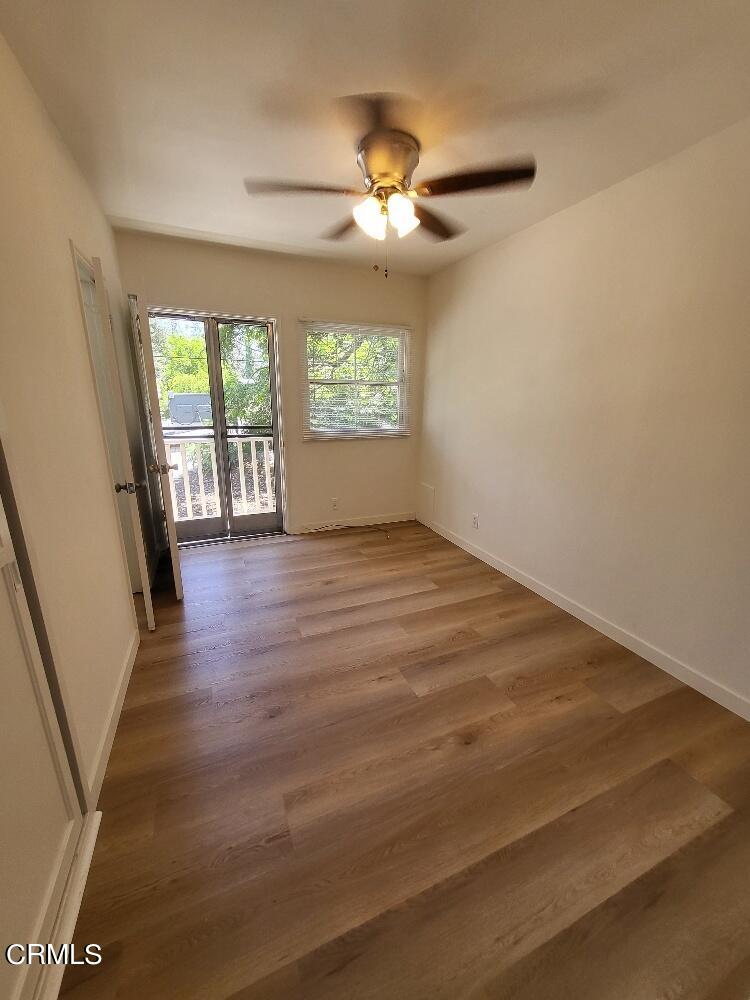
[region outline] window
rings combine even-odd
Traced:
[[[303,338],[304,434],[305,438],[403,436],[409,434],[408,330],[401,328],[310,322],[303,322]]]

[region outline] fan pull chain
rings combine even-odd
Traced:
[[[384,276],[386,280],[388,277],[388,262],[387,243],[387,239],[384,244]],[[379,270],[379,266],[377,263],[373,265],[373,271],[377,272]]]

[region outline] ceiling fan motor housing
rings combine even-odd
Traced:
[[[375,193],[380,190],[395,189],[403,192],[410,186],[412,175],[419,162],[420,146],[416,138],[408,133],[391,129],[377,129],[367,134],[360,140],[357,151],[357,160],[369,191]]]

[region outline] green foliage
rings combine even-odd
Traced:
[[[399,338],[343,332],[310,331],[307,336],[308,375],[310,380],[311,423],[314,429],[340,428],[363,429],[397,428],[399,421]],[[228,424],[265,427],[271,425],[270,374],[266,327],[236,322],[220,322],[218,326],[226,420]],[[150,324],[162,419],[169,425],[169,392],[211,394],[203,321],[160,316],[152,318]]]
[[[312,429],[396,429],[399,424],[399,338],[393,337],[359,335],[354,333],[312,331],[307,334],[308,376],[310,380],[310,419]]]
[[[218,328],[221,354],[226,420],[229,425],[236,424],[271,426],[270,373],[267,330],[265,326],[260,327],[236,323],[220,323]]]
[[[271,420],[268,343],[266,327],[235,323],[219,323],[219,333],[226,418],[228,424],[270,426]],[[207,361],[204,328],[202,321],[168,317],[152,317],[150,323],[161,415],[165,422],[169,423],[169,393],[211,393]]]

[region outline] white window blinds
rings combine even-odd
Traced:
[[[302,339],[303,433],[305,438],[398,436],[409,435],[409,332],[406,328],[326,323],[315,321],[302,321]]]

